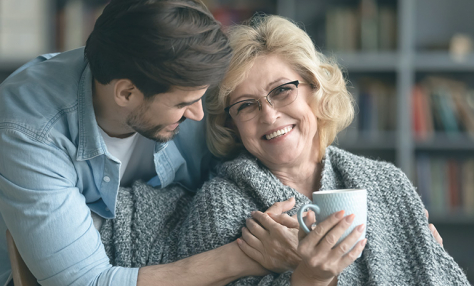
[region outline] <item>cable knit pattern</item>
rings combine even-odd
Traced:
[[[105,248],[112,264],[127,267],[138,267],[147,265],[168,263],[210,250],[231,242],[240,237],[246,219],[253,210],[264,211],[274,203],[296,197],[296,207],[288,214],[293,215],[298,207],[311,201],[293,189],[284,185],[252,156],[245,152],[236,159],[222,164],[217,177],[205,183],[196,194],[187,192],[177,184],[163,189],[155,189],[141,182],[137,182],[130,188],[120,190],[115,219],[106,221],[100,231]],[[329,147],[325,156],[321,182],[322,190],[342,188],[366,188],[368,196],[367,244],[362,256],[338,275],[338,285],[469,285],[466,276],[456,263],[433,238],[428,228],[423,205],[413,186],[402,172],[391,164],[372,160],[354,155],[334,147]],[[247,277],[234,281],[230,285],[289,285],[291,272],[274,274],[263,277]]]

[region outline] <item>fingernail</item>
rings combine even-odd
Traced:
[[[367,239],[365,239],[360,242],[362,247],[364,247],[366,245],[367,241]]]
[[[362,232],[364,230],[365,226],[365,224],[362,224],[357,227],[357,231]]]
[[[342,210],[338,212],[337,212],[335,216],[337,219],[341,219],[344,215],[344,212],[346,211]]]
[[[254,211],[252,211],[251,213],[252,217],[256,212]]]
[[[352,214],[348,216],[347,215],[346,220],[348,223],[352,223],[355,217],[355,216],[356,215]]]
[[[240,246],[242,243],[242,242],[240,238],[237,238],[237,242]]]

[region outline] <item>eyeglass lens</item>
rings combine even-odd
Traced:
[[[257,113],[261,108],[262,100],[265,98],[267,99],[269,104],[274,108],[282,107],[287,105],[293,102],[296,98],[298,93],[297,88],[298,82],[291,82],[279,86],[274,89],[265,97],[259,99],[254,99],[246,100],[234,105],[229,109],[229,113],[235,118],[242,121],[246,121],[251,119],[255,117]]]

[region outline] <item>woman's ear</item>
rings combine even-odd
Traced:
[[[234,136],[236,140],[237,143],[241,143],[240,134],[238,129],[231,117],[229,117],[231,116],[227,117],[224,125],[225,127],[230,129],[234,132]]]

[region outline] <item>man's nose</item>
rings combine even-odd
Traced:
[[[196,102],[188,107],[184,114],[185,117],[189,119],[197,121],[201,121],[203,119],[204,115],[204,113],[202,105],[202,100],[200,100]]]

